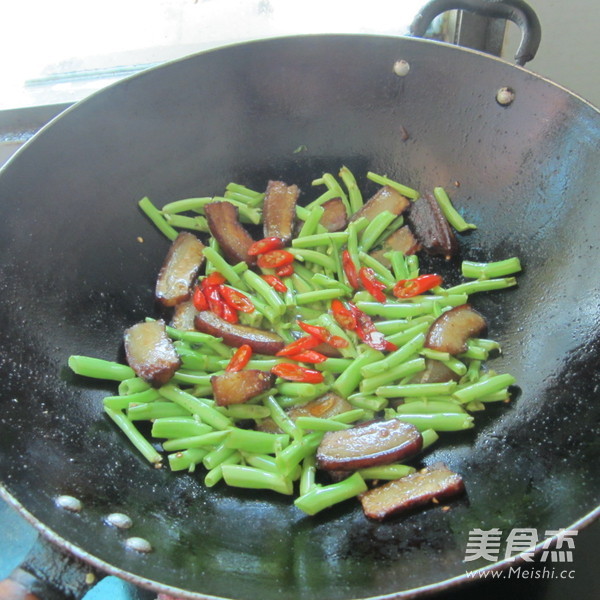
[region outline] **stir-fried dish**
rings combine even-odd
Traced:
[[[476,227],[463,219],[441,186],[425,195],[381,175],[367,173],[368,184],[378,189],[366,200],[351,171],[343,166],[337,178],[328,172],[312,183],[325,190],[310,202],[300,204],[301,190],[292,183],[270,180],[262,193],[238,184],[228,184],[223,196],[182,199],[157,208],[147,197],[139,202],[142,211],[172,242],[157,278],[155,295],[161,314],[132,325],[123,333],[127,365],[98,358],[71,356],[69,366],[79,375],[119,381],[117,394],[104,399],[104,410],[148,461],[161,468],[165,455],[170,469],[200,473],[206,486],[224,485],[265,490],[295,497],[294,505],[311,515],[340,502],[358,497],[366,516],[377,520],[465,492],[462,476],[441,463],[419,469],[423,454],[441,438],[474,426],[477,414],[490,402],[508,402],[516,379],[488,367],[489,355],[501,349],[488,335],[486,318],[469,303],[471,294],[511,288],[521,267],[516,256],[488,263],[461,261],[462,282],[448,287],[440,274],[420,269],[419,255],[454,257],[459,247],[458,235]],[[143,435],[138,423],[151,422],[150,436]]]

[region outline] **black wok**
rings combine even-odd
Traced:
[[[584,526],[597,515],[600,487],[598,460],[600,279],[599,258],[600,115],[592,106],[556,85],[523,69],[477,53],[417,39],[338,35],[300,37],[247,43],[201,54],[135,76],[76,105],[45,128],[6,165],[0,177],[0,222],[2,311],[0,476],[3,496],[22,511],[51,541],[99,570],[184,597],[339,599],[401,596],[441,589],[465,580],[466,569],[500,567],[487,561],[463,562],[470,529],[534,527],[542,540],[547,530]],[[464,476],[468,494],[448,511],[426,510],[380,524],[368,522],[352,502],[311,519],[299,513],[287,499],[201,486],[200,477],[150,469],[102,414],[101,398],[114,387],[87,383],[69,372],[65,363],[72,352],[119,360],[122,329],[154,312],[152,287],[167,244],[135,208],[144,194],[160,203],[184,197],[221,193],[230,180],[263,189],[269,177],[299,184],[309,198],[311,178],[346,164],[360,177],[370,169],[422,190],[445,185],[476,230],[462,239],[461,257],[487,261],[518,254],[525,266],[518,289],[476,298],[476,306],[490,318],[490,332],[505,348],[495,367],[515,374],[522,392],[513,403],[486,410],[474,431],[448,437],[424,462],[443,460]],[[127,534],[106,525],[103,518],[115,510],[130,515],[135,525]],[[148,555],[125,549],[124,539],[132,534],[148,539],[155,550]],[[84,505],[78,514],[57,508],[55,498],[61,494],[76,496]],[[505,86],[516,92],[512,104],[499,105],[495,94]],[[410,73],[400,78],[392,69],[400,58],[410,63]]]

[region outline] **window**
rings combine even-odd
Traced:
[[[306,0],[295,2],[291,0],[105,0],[95,3],[78,0],[4,0],[0,7],[0,18],[4,29],[0,37],[2,93],[0,97],[0,109],[5,109],[77,101],[92,92],[125,76],[156,64],[202,50],[239,41],[290,34],[317,33],[375,33],[397,35],[404,34],[424,0]]]

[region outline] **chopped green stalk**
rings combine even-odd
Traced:
[[[176,438],[165,441],[162,445],[165,451],[178,451],[193,448],[198,448],[213,447],[219,444],[230,434],[230,430],[223,430],[221,431],[213,431],[200,435],[184,438]]]
[[[360,374],[362,378],[366,378],[386,372],[396,367],[410,358],[422,348],[425,340],[425,334],[419,333],[403,345],[380,360],[368,363],[361,367]]]
[[[212,374],[207,374],[200,372],[195,372],[177,371],[173,376],[171,380],[172,382],[193,385],[201,385],[205,386],[210,385],[210,380],[214,373]]]
[[[227,416],[234,420],[245,420],[249,419],[256,420],[267,418],[270,414],[267,408],[261,405],[244,403],[244,404],[231,405],[226,408]]]
[[[346,187],[348,191],[348,196],[350,208],[350,214],[356,213],[364,204],[363,198],[353,173],[346,167],[343,165],[339,172],[339,176]]]
[[[354,264],[357,270],[360,268],[359,246],[358,244],[359,234],[368,226],[369,222],[364,216],[358,219],[349,223],[347,228],[348,234],[347,249]]]
[[[204,479],[204,482],[207,487],[212,487],[223,479],[223,468],[228,465],[238,465],[242,461],[242,457],[241,453],[235,451],[223,460],[220,464],[209,470]]]
[[[434,196],[443,213],[450,224],[455,229],[460,232],[463,232],[470,229],[477,229],[476,225],[466,222],[462,216],[458,212],[453,205],[446,191],[441,187],[434,187]]]
[[[172,227],[197,231],[205,233],[209,232],[208,222],[205,217],[201,216],[192,217],[176,214],[167,214],[163,215],[165,220]]]
[[[204,197],[200,198],[190,198],[178,200],[164,205],[160,212],[170,214],[174,214],[188,211],[203,212],[204,206],[213,201],[213,197]]]
[[[384,254],[384,256],[390,261],[395,278],[398,280],[409,279],[409,271],[406,262],[405,257],[403,253],[399,251],[391,251]]]
[[[402,332],[407,330],[422,322],[431,323],[434,319],[427,315],[423,316],[410,319],[395,319],[384,321],[377,321],[377,330],[386,335],[390,335]]]
[[[375,245],[380,237],[386,229],[396,218],[396,215],[388,211],[382,211],[372,219],[362,234],[360,242],[360,249],[366,253]]]
[[[301,429],[307,431],[335,431],[347,429],[351,427],[349,424],[344,423],[331,419],[308,416],[299,416],[296,420],[296,425]]]
[[[469,365],[467,371],[465,375],[461,381],[465,383],[472,382],[479,380],[481,373],[481,365],[482,361],[478,360],[470,360]]]
[[[337,336],[342,338],[348,342],[347,346],[343,348],[339,348],[341,355],[345,358],[351,357],[353,358],[357,356],[357,351],[353,340],[347,332],[339,326],[331,314],[327,313],[323,313],[316,319],[316,323],[328,330],[331,335]],[[328,364],[331,359],[328,359],[324,364]]]
[[[439,438],[438,434],[435,430],[431,429],[421,430],[421,435],[423,440],[422,445],[421,451],[422,451],[434,444]]]
[[[441,361],[448,361],[451,357],[450,353],[432,349],[428,348],[422,348],[418,353],[426,358]]]
[[[307,493],[315,486],[316,466],[316,460],[315,456],[307,456],[302,463],[302,468],[299,486],[299,495],[301,496]]]
[[[472,359],[482,361],[487,360],[489,352],[486,348],[478,346],[471,340],[467,340],[467,351],[457,356],[460,358]]]
[[[353,423],[359,420],[364,419],[367,415],[367,411],[362,408],[355,408],[336,415],[330,418],[330,420],[348,424]]]
[[[193,414],[196,414],[202,421],[215,428],[221,430],[226,429],[232,425],[232,421],[226,416],[212,407],[208,401],[204,399],[197,398],[186,392],[180,389],[173,384],[166,384],[159,389],[160,394],[164,397],[181,406]]]
[[[168,325],[166,328],[167,333],[172,339],[185,342],[185,343],[195,345],[206,345],[211,352],[226,357],[231,357],[231,348],[228,346],[222,343],[222,338],[217,337],[197,331],[188,330],[184,331],[176,329]]]
[[[335,263],[332,257],[326,255],[320,252],[303,248],[289,248],[288,251],[300,260],[318,265],[331,272],[335,272]]]
[[[361,469],[357,472],[365,479],[372,480],[393,480],[401,478],[413,473],[416,472],[416,468],[410,466],[399,464],[391,464],[382,466],[372,467]]]
[[[213,372],[221,369],[220,368],[222,357],[216,356],[193,350],[186,345],[180,342],[175,342],[174,345],[177,352],[182,361],[183,373],[197,371],[203,373],[209,371]],[[229,349],[228,358],[231,356],[231,349]],[[199,380],[190,383],[199,383]]]
[[[260,295],[273,310],[280,316],[286,311],[286,307],[280,295],[265,281],[258,275],[252,271],[249,270],[244,272],[242,276],[246,284]]]
[[[154,387],[143,391],[132,394],[121,396],[111,396],[103,398],[103,404],[115,410],[120,410],[127,409],[130,404],[144,404],[152,402],[160,398],[160,395]]]
[[[352,288],[342,283],[340,280],[329,277],[327,275],[320,273],[315,273],[311,279],[311,282],[318,286],[322,288],[333,289],[339,289],[340,295],[351,296],[352,294]]]
[[[167,223],[159,210],[153,204],[148,197],[143,197],[138,203],[140,208],[157,228],[170,240],[173,241],[178,235],[177,230]]]
[[[225,446],[229,448],[233,448],[241,451],[258,453],[271,454],[276,452],[289,444],[289,435],[285,434],[274,434],[260,431],[232,428],[225,441]]]
[[[425,399],[406,402],[397,406],[395,410],[398,415],[409,414],[425,414],[450,413],[465,414],[464,408],[459,404],[455,402]]]
[[[219,272],[232,286],[240,288],[244,291],[248,290],[247,286],[240,276],[222,256],[220,253],[209,247],[204,247],[203,254],[207,261],[211,263],[215,270]]]
[[[111,361],[85,356],[75,355],[71,355],[68,360],[68,366],[78,375],[93,378],[120,381],[126,380],[135,377],[135,373],[131,367]]]
[[[419,260],[417,255],[413,254],[406,257],[406,265],[408,269],[408,279],[415,278],[419,276]]]
[[[421,431],[428,429],[432,429],[436,431],[456,431],[473,428],[474,426],[473,417],[467,414],[451,413],[437,413],[435,414],[402,414],[397,417],[401,421],[412,424]]]
[[[401,378],[411,376],[427,368],[423,358],[415,358],[401,363],[388,370],[376,375],[363,379],[360,384],[360,390],[362,394],[369,394],[375,392],[378,388],[395,381],[399,381]]]
[[[328,507],[356,496],[368,490],[362,477],[357,472],[344,480],[330,485],[322,486],[315,485],[305,494],[297,498],[294,503],[299,508],[304,512],[310,515],[313,515]]]
[[[277,385],[279,393],[285,396],[299,397],[308,400],[324,394],[328,391],[329,387],[326,383],[315,384],[311,383],[291,382],[284,381]]]
[[[386,337],[386,340],[398,346],[402,345],[411,339],[416,335],[420,333],[425,333],[430,328],[433,317],[428,321],[422,321],[417,323],[411,328]],[[423,353],[427,349],[423,349],[419,352]],[[379,323],[377,326],[379,330]]]
[[[485,349],[488,351],[493,351],[495,350],[500,351],[501,349],[500,343],[494,340],[482,338],[471,338],[470,340],[473,344],[477,346]]]
[[[309,220],[310,223],[305,231],[303,226],[298,237],[302,235],[310,235],[318,233],[325,233],[328,231],[324,226],[320,224],[320,220],[324,211],[321,206],[316,205],[310,209],[297,205],[296,208],[296,216],[306,224]],[[327,200],[327,197],[323,202]]]
[[[404,196],[412,200],[416,200],[420,196],[419,192],[409,187],[392,180],[387,177],[376,174],[372,172],[368,172],[366,176],[369,179],[380,185],[384,186],[388,186],[394,189]]]
[[[520,261],[516,256],[505,260],[490,262],[483,262],[463,261],[461,267],[462,275],[467,278],[480,279],[503,277],[520,272],[522,268]]]
[[[406,302],[402,303],[394,302],[388,302],[385,304],[373,301],[357,301],[357,307],[368,315],[373,316],[381,317],[385,319],[395,319],[420,316],[426,314],[431,313],[433,309],[433,304],[426,302]]]
[[[263,201],[266,193],[253,190],[243,185],[231,182],[226,187],[226,191],[241,195],[247,198],[252,200],[256,203],[259,203]]]
[[[453,392],[457,386],[457,383],[453,381],[438,383],[426,383],[386,386],[381,386],[375,391],[376,395],[389,398],[412,397],[426,397],[434,395],[449,394]]]
[[[335,198],[336,196],[335,192],[329,189],[306,206],[305,208],[309,211],[313,210],[316,207],[320,206],[329,200]],[[322,183],[321,181],[318,185]],[[312,183],[315,184],[315,182]]]
[[[485,380],[481,380],[455,390],[453,394],[455,398],[464,403],[480,399],[514,384],[516,380],[511,374],[502,374],[493,376]]]
[[[127,411],[128,418],[133,421],[140,420],[150,420],[167,417],[190,416],[191,412],[173,402],[159,401],[154,401],[150,403],[135,405],[130,405]]]
[[[127,416],[120,411],[105,406],[104,409],[106,413],[125,435],[138,450],[150,463],[159,464],[162,460],[161,456],[139,431]]]
[[[141,392],[149,389],[152,387],[149,383],[138,377],[132,377],[121,381],[118,386],[118,391],[119,395],[128,395]]]
[[[173,471],[188,470],[192,471],[195,467],[195,465],[201,462],[208,452],[208,450],[204,448],[194,448],[174,453],[168,455],[169,468]]]
[[[250,466],[275,473],[279,473],[279,469],[276,462],[275,458],[272,456],[264,454],[246,453],[242,453],[242,457],[245,463],[246,463]]]
[[[333,195],[333,197],[339,197],[342,201],[346,209],[348,215],[352,214],[352,210],[347,196],[342,188],[333,175],[329,173],[325,173],[321,178],[322,182],[328,189]]]
[[[353,362],[351,358],[329,358],[322,363],[316,364],[315,367],[318,370],[325,371],[330,373],[339,374],[343,373]]]
[[[152,425],[151,436],[158,438],[165,438],[169,439],[180,438],[184,438],[194,436],[199,436],[211,432],[212,428],[208,425],[199,422],[192,417],[173,417],[169,418],[155,419]]]
[[[268,371],[274,366],[283,362],[287,362],[285,358],[274,358],[268,359],[264,358],[256,359],[252,359],[247,363],[246,368],[249,369],[256,369],[261,370]]]
[[[307,456],[314,454],[322,439],[324,432],[313,432],[305,435],[301,441],[296,440],[289,445],[276,455],[276,462],[281,472],[286,476],[290,474]]]
[[[360,263],[364,266],[372,268],[388,287],[392,287],[396,282],[395,275],[375,258],[366,253],[367,252],[359,251],[359,257]]]
[[[358,408],[375,413],[382,410],[387,407],[388,403],[387,399],[372,395],[368,395],[361,392],[357,392],[349,396],[347,400],[350,404],[356,408]]]
[[[360,370],[367,367],[366,366],[379,361],[383,358],[383,354],[379,351],[366,346],[353,362],[348,369],[339,376],[333,384],[332,389],[345,399],[352,394],[359,385],[363,377]]]
[[[479,292],[483,292],[504,289],[517,285],[516,277],[506,277],[506,278],[494,279],[482,279],[459,284],[446,290],[448,294],[468,294],[468,295]]]
[[[510,392],[507,386],[501,389],[496,392],[478,398],[478,401],[482,403],[493,402],[497,402],[501,401],[505,402],[510,400]]]
[[[209,470],[213,469],[227,461],[233,456],[240,457],[241,459],[241,455],[238,450],[227,447],[224,442],[222,442],[207,454],[202,461],[205,468]]]
[[[270,395],[263,399],[264,406],[267,410],[271,418],[280,429],[294,439],[301,439],[303,435],[299,427],[290,418],[277,401],[274,396]]]
[[[328,301],[333,299],[340,298],[343,294],[342,290],[336,288],[331,289],[322,289],[301,293],[296,295],[296,301],[298,305],[310,304],[321,301]]]
[[[462,376],[466,374],[468,369],[467,365],[457,358],[451,357],[447,360],[442,361],[445,366],[452,371],[458,375]]]
[[[225,481],[229,486],[253,489],[268,489],[282,494],[289,495],[293,494],[293,486],[292,481],[284,477],[283,475],[244,465],[223,465],[222,472]]]
[[[304,237],[298,237],[292,240],[292,248],[308,248],[317,247],[329,244],[330,240],[334,242],[339,246],[347,242],[348,236],[348,232],[342,230],[341,232],[325,233],[316,234],[303,236]]]

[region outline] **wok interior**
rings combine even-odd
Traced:
[[[542,540],[545,530],[568,527],[596,507],[600,488],[597,465],[599,276],[598,148],[600,127],[597,111],[567,92],[523,70],[477,54],[417,40],[363,36],[315,36],[234,46],[155,69],[97,94],[60,117],[11,161],[0,176],[2,268],[2,425],[0,464],[3,485],[28,511],[87,558],[140,583],[157,582],[196,593],[235,598],[332,598],[360,598],[406,591],[463,575],[467,568],[490,566],[488,562],[463,563],[469,529],[536,527]],[[168,244],[137,210],[136,201],[146,194],[159,205],[175,199],[221,193],[230,180],[261,190],[270,178],[299,184],[307,201],[319,194],[309,183],[324,172],[347,165],[364,185],[367,170],[383,173],[424,192],[442,184],[477,230],[461,237],[461,257],[452,265],[433,265],[451,272],[461,258],[492,260],[518,255],[525,266],[517,289],[476,297],[473,304],[490,319],[490,337],[501,341],[505,352],[489,366],[515,374],[522,390],[516,401],[476,414],[477,429],[461,434],[447,434],[424,462],[442,460],[464,476],[468,494],[445,512],[433,507],[380,524],[367,521],[359,507],[351,502],[315,517],[304,517],[286,497],[202,486],[202,475],[174,474],[149,468],[101,413],[101,398],[116,387],[74,377],[65,366],[71,353],[121,360],[122,329],[155,312],[151,290]],[[126,535],[104,525],[102,517],[117,510],[131,515],[135,526]],[[52,499],[61,493],[80,497],[85,509],[77,515],[58,510]],[[155,550],[147,556],[124,550],[123,540],[130,534],[148,538]],[[516,102],[505,108],[496,103],[495,91],[504,85],[516,90]],[[411,72],[401,79],[392,72],[397,59],[409,60]]]

